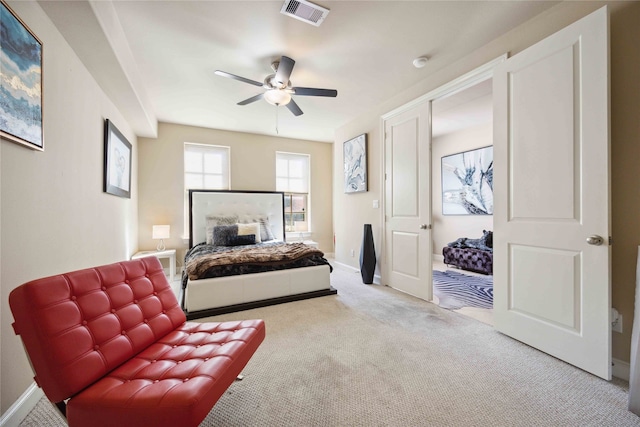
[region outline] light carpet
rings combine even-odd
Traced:
[[[245,379],[234,383],[222,397],[201,426],[640,426],[640,418],[626,410],[628,383],[618,380],[604,381],[498,333],[490,326],[382,286],[362,284],[359,274],[337,267],[331,275],[332,285],[338,289],[338,295],[330,296],[219,316],[202,320],[264,318],[267,328],[266,339],[244,370]],[[37,423],[35,412],[54,411],[41,404],[20,425],[27,426],[63,425],[60,421],[47,424]]]

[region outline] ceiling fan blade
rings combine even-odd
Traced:
[[[293,99],[285,106],[296,116],[299,116],[303,114],[303,113],[299,106],[298,106]]]
[[[286,56],[282,56],[279,62],[275,77],[276,82],[281,85],[286,85],[289,81],[295,62],[294,60]]]
[[[292,89],[295,95],[309,96],[337,97],[337,90],[331,89],[308,88],[302,87],[294,87]]]
[[[232,74],[223,71],[217,70],[215,72],[216,76],[217,75],[233,79],[250,84],[261,87],[263,86],[263,83],[259,82],[249,79]]]
[[[264,94],[263,95],[262,93],[257,95],[242,101],[238,102],[237,105],[246,105],[257,101],[261,99],[262,99]]]

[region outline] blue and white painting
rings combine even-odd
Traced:
[[[43,149],[42,114],[42,44],[21,22],[4,3],[0,3],[0,135],[8,139],[36,149]]]
[[[344,189],[345,193],[363,192],[367,190],[367,167],[366,134],[362,134],[344,143],[343,149],[344,169]]]
[[[442,157],[442,214],[447,215],[493,215],[493,146],[473,150]]]

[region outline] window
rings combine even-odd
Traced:
[[[185,143],[184,152],[185,189],[229,189],[229,147],[197,144],[189,143]]]
[[[305,232],[309,231],[309,172],[310,156],[305,154],[300,154],[276,152],[276,190],[285,192],[285,200],[284,204],[285,214],[285,227],[286,231],[292,231]]]
[[[215,189],[226,190],[230,189],[230,148],[225,146],[220,146],[190,143],[184,143],[184,183],[185,189],[184,208],[185,216],[184,224],[185,236],[189,236],[189,208],[188,189]]]

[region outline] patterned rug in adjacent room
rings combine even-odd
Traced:
[[[455,310],[465,307],[474,307],[490,309],[493,308],[493,280],[492,276],[483,277],[479,276],[472,276],[449,270],[444,272],[433,270],[434,295],[438,297],[440,306],[447,309]]]

